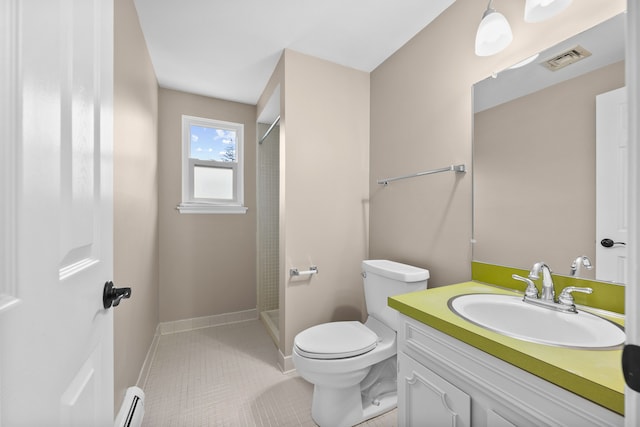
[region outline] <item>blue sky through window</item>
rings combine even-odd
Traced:
[[[190,157],[193,158],[203,160],[228,161],[236,161],[236,131],[195,125],[190,125]]]

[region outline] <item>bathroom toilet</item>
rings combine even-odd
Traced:
[[[300,376],[314,385],[312,408],[312,418],[321,427],[352,426],[393,409],[397,404],[396,334],[398,322],[398,312],[387,306],[387,297],[400,294],[426,289],[430,271],[421,268],[386,260],[366,260],[361,263],[368,318],[364,324],[357,321],[329,322],[311,327],[297,334],[294,340],[292,356],[293,362]]]

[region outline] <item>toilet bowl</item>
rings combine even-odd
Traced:
[[[295,336],[292,354],[293,363],[301,377],[314,385],[312,405],[312,418],[321,427],[332,427],[351,426],[384,413],[396,407],[397,403],[396,331],[397,327],[397,312],[386,305],[386,297],[426,288],[429,271],[420,268],[385,260],[369,260],[362,263],[367,309],[369,316],[364,324],[357,321],[333,322],[312,326]]]

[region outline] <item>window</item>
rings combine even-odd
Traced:
[[[247,208],[243,206],[243,125],[241,124],[182,115],[182,203],[177,207],[181,213],[246,213]]]

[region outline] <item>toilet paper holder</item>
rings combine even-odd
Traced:
[[[297,276],[310,275],[317,274],[318,272],[318,267],[316,266],[310,266],[308,270],[300,271],[296,268],[294,268],[290,269],[290,276],[292,277]]]

